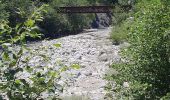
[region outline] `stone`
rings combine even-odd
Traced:
[[[129,87],[129,83],[128,82],[124,82],[123,85],[123,87],[128,88]]]
[[[91,76],[92,74],[92,72],[88,72],[84,74],[87,76]]]
[[[106,54],[101,54],[103,55],[99,56],[99,61],[102,61],[107,62],[108,60],[108,55]]]

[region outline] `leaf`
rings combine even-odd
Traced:
[[[80,69],[80,65],[78,64],[74,64],[70,66],[71,68],[76,69]]]
[[[51,71],[48,73],[49,78],[50,76],[54,77],[58,77],[59,75],[57,72]]]
[[[58,48],[61,47],[61,44],[57,43],[58,44],[54,44],[52,45]]]
[[[40,82],[44,82],[46,80],[44,79],[46,78],[42,77],[38,79]]]
[[[41,34],[38,33],[34,31],[33,31],[28,34],[28,35],[33,38],[41,38]]]
[[[27,87],[29,87],[29,85],[26,81],[25,79],[20,79],[21,82]]]
[[[15,30],[17,31],[20,27],[22,24],[20,23],[16,25]]]
[[[29,72],[29,73],[33,72],[33,68],[32,68],[29,66],[26,67],[27,72]]]
[[[9,55],[8,53],[4,52],[2,55],[3,59],[7,61],[10,60]]]
[[[13,53],[13,59],[18,60],[18,59],[17,55]]]
[[[31,27],[35,24],[35,21],[30,19],[26,21],[25,24],[26,26]]]
[[[3,63],[0,59],[0,67],[4,66],[3,65]]]
[[[9,65],[9,67],[14,67],[16,65],[17,61],[15,60],[13,60]]]
[[[27,32],[23,32],[20,36],[21,41],[24,41],[26,36]]]
[[[20,49],[20,50],[17,55],[20,56],[18,55],[22,55],[23,51],[23,49]]]
[[[69,67],[65,66],[63,67],[62,67],[60,71],[63,72],[69,69],[67,68]]]
[[[12,38],[12,41],[15,43],[19,41],[20,39],[20,37],[18,36],[14,36],[16,37]]]
[[[3,43],[2,46],[3,49],[9,49],[7,48],[11,46],[11,44],[9,43]]]
[[[16,85],[17,84],[21,84],[21,82],[18,78],[17,80],[15,80]]]

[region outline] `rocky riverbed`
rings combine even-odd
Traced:
[[[30,49],[31,47],[32,51],[35,51],[44,54],[48,55],[50,58],[50,62],[46,64],[48,64],[48,66],[55,66],[54,69],[58,69],[58,65],[55,65],[57,61],[65,65],[69,66],[73,64],[79,64],[81,68],[76,70],[72,69],[66,71],[62,73],[61,74],[61,79],[57,83],[63,86],[64,85],[65,86],[63,90],[63,93],[60,94],[60,96],[65,98],[66,97],[71,98],[71,96],[83,96],[88,97],[88,100],[104,100],[104,97],[107,92],[103,89],[107,83],[107,81],[103,79],[104,76],[109,69],[109,65],[113,62],[121,61],[120,60],[120,56],[118,55],[119,49],[120,51],[120,46],[113,45],[110,39],[109,40],[111,29],[111,27],[108,28],[100,29],[88,29],[81,33],[76,35],[72,35],[64,37],[57,39],[49,40],[45,40],[37,42],[33,42],[28,44]],[[44,65],[45,66],[43,62],[41,63],[41,59],[39,58],[34,57],[30,62],[30,64],[40,64]],[[56,44],[61,44],[61,47],[57,48],[53,45]],[[80,100],[85,100],[83,99],[77,99]],[[73,100],[71,99],[66,99],[69,100]],[[36,65],[31,65],[34,66]]]

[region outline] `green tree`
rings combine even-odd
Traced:
[[[133,99],[137,99],[141,100],[145,99],[152,100],[157,100],[166,95],[170,90],[169,86],[170,80],[170,67],[169,69],[170,63],[170,32],[169,34],[170,25],[169,21],[170,17],[170,8],[166,1],[156,0],[151,0],[149,1],[145,0],[147,1],[142,1],[138,5],[138,9],[139,11],[135,14],[133,23],[130,29],[131,30],[128,34],[128,43],[131,45],[123,51],[124,56],[123,56],[126,61],[121,64],[114,64],[113,67],[114,68],[119,72],[119,74],[115,76],[115,77],[117,84],[117,88],[119,95],[119,100],[120,98],[129,99],[127,98]],[[125,83],[125,82],[129,82],[129,87],[125,87],[121,85]]]

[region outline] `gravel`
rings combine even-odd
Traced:
[[[104,87],[107,83],[107,81],[103,79],[104,76],[109,69],[109,65],[113,62],[121,61],[120,60],[120,56],[118,55],[119,49],[120,51],[120,46],[112,45],[112,43],[110,39],[109,40],[111,30],[111,26],[107,28],[103,29],[88,29],[81,33],[76,35],[72,35],[64,37],[57,39],[49,40],[45,40],[37,42],[32,42],[28,44],[28,47],[32,50],[49,56],[50,60],[50,62],[44,64],[41,60],[41,58],[35,57],[30,61],[30,65],[34,66],[34,64],[40,64],[43,66],[47,65],[50,66],[54,66],[53,70],[56,70],[63,65],[65,65],[69,66],[73,64],[78,64],[82,67],[81,68],[76,70],[72,69],[65,72],[61,73],[61,80],[56,84],[65,85],[63,93],[60,94],[61,97],[66,97],[75,95],[88,97],[92,100],[104,100],[104,97],[107,92],[104,89]],[[61,47],[58,48],[53,45],[56,44],[61,44]]]

